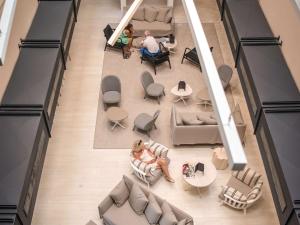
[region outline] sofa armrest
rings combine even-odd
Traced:
[[[102,218],[105,212],[114,204],[113,201],[110,196],[108,196],[99,204],[98,209],[100,217],[101,218]]]

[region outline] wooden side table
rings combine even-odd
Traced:
[[[227,168],[228,166],[228,158],[227,156],[224,148],[217,148],[213,151],[212,162],[215,166],[217,170],[223,170]]]
[[[119,107],[110,107],[107,111],[107,116],[109,120],[113,123],[113,125],[111,129],[112,130],[117,126],[119,126],[125,129],[126,127],[120,123],[128,117],[128,113],[123,109],[122,109]]]

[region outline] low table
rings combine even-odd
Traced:
[[[208,104],[209,105],[211,106],[212,105],[211,103],[210,96],[209,96],[207,88],[204,88],[200,90],[197,94],[197,100],[198,98],[200,102],[196,104],[200,105],[204,105],[205,110],[206,109]]]
[[[223,170],[227,168],[228,166],[228,158],[227,156],[224,148],[217,148],[213,151],[212,162],[215,166],[217,170]]]
[[[217,173],[216,169],[212,162],[207,160],[201,160],[201,164],[202,162],[204,165],[204,173],[197,171],[193,176],[189,177],[185,176],[184,174],[182,175],[183,177],[184,182],[190,186],[197,189],[199,194],[200,194],[200,189],[203,188],[207,187],[213,183],[215,181]],[[189,164],[195,164],[198,162],[193,162]]]
[[[117,126],[119,126],[123,128],[127,128],[125,126],[121,124],[122,121],[128,117],[128,113],[123,109],[119,107],[110,107],[107,111],[107,116],[109,120],[110,121],[114,124],[113,125],[111,129],[112,130]]]
[[[193,92],[191,87],[187,84],[186,85],[186,89],[184,90],[182,89],[178,90],[178,85],[177,85],[171,89],[171,93],[179,98],[174,101],[175,102],[183,101],[183,102],[186,106],[186,102],[185,99],[189,98],[192,94]]]
[[[162,43],[165,48],[168,49],[169,52],[171,53],[175,53],[176,52],[175,49],[177,46],[177,41],[175,38],[174,43],[166,42],[168,41],[162,42]]]

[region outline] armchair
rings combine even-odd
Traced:
[[[125,58],[125,52],[124,50],[125,44],[117,42],[112,46],[108,44],[108,41],[112,35],[114,31],[114,28],[113,30],[109,24],[104,28],[103,32],[104,32],[105,39],[106,37],[106,42],[105,46],[104,51],[106,51],[107,47],[120,50],[122,51],[123,58]]]
[[[145,113],[142,113],[137,116],[134,121],[134,125],[133,130],[133,132],[136,128],[145,132],[146,132],[148,137],[150,137],[150,132],[153,128],[157,129],[155,123],[160,113],[160,110],[157,110],[154,114],[153,116],[149,115]]]
[[[161,64],[165,62],[167,62],[169,63],[169,67],[171,70],[171,65],[169,55],[170,54],[168,50],[164,47],[162,43],[159,43],[160,49],[160,53],[154,56],[149,56],[145,55],[140,57],[142,65],[143,61],[147,61],[150,62],[154,69],[154,72],[156,76],[156,67]]]
[[[184,53],[182,57],[181,64],[183,64],[184,59],[185,59],[199,67],[201,72],[202,72],[201,64],[200,63],[197,53],[196,48],[191,49],[189,48],[185,48],[185,49]],[[211,52],[213,51],[213,47],[210,47]]]
[[[121,85],[120,81],[118,77],[113,75],[108,75],[103,78],[101,84],[101,88],[103,96],[102,98],[105,110],[107,109],[108,105],[113,104],[119,104],[121,100]]]
[[[136,176],[138,178],[143,182],[147,184],[147,185],[149,189],[149,186],[154,184],[163,175],[161,170],[159,169],[154,170],[154,171],[150,170],[150,166],[144,162],[134,158],[131,156],[130,164],[132,169],[133,169],[133,172]],[[167,157],[168,151],[169,149],[165,146],[161,144],[157,143],[152,140],[149,140],[149,142],[146,142],[145,145],[155,156],[160,157],[167,159],[168,163],[170,162],[169,158]]]
[[[144,71],[141,76],[141,82],[143,87],[145,91],[145,95],[144,99],[149,98],[147,97],[152,97],[157,99],[158,104],[160,104],[160,97],[164,95],[165,97],[164,87],[162,84],[156,83],[155,83],[153,78],[151,74],[147,71]]]
[[[219,196],[223,204],[225,204],[231,207],[236,209],[243,210],[246,215],[246,210],[259,200],[262,194],[262,188],[263,182],[261,178],[261,175],[257,173],[252,169],[248,168],[243,171],[237,171],[233,172],[232,176],[228,182],[227,185],[222,188],[223,189]]]

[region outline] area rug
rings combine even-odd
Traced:
[[[158,129],[151,131],[151,139],[170,147],[172,146],[171,140],[170,121],[171,111],[173,103],[180,111],[195,111],[206,110],[201,106],[197,105],[196,93],[200,90],[206,87],[199,68],[186,61],[181,65],[182,55],[186,47],[192,48],[194,47],[191,35],[187,24],[176,24],[176,36],[178,44],[175,53],[170,55],[172,69],[169,69],[168,62],[157,67],[157,75],[154,75],[153,69],[146,61],[141,65],[138,50],[134,51],[129,59],[124,60],[119,52],[112,50],[106,51],[104,57],[102,76],[111,75],[115,75],[120,78],[122,87],[122,96],[121,107],[127,111],[129,115],[123,124],[127,127],[125,129],[118,127],[111,131],[111,124],[108,120],[103,107],[102,98],[102,94],[99,92],[99,97],[97,119],[94,138],[94,149],[127,149],[131,147],[133,142],[138,139],[148,140],[147,136],[136,131],[132,131],[134,120],[139,113],[146,113],[153,115],[156,110],[160,110],[160,114],[156,123]],[[166,96],[162,97],[159,105],[156,100],[148,99],[144,100],[144,91],[140,81],[140,76],[146,70],[150,71],[156,82],[163,84],[165,87]],[[203,26],[210,46],[214,46],[213,53],[214,60],[217,66],[223,64],[223,59],[214,23],[205,23]],[[183,80],[190,85],[193,90],[193,94],[185,106],[182,102],[174,103],[175,97],[169,92],[173,87],[177,85],[180,80]],[[234,105],[233,99],[230,88],[227,88],[226,94],[229,104]]]

